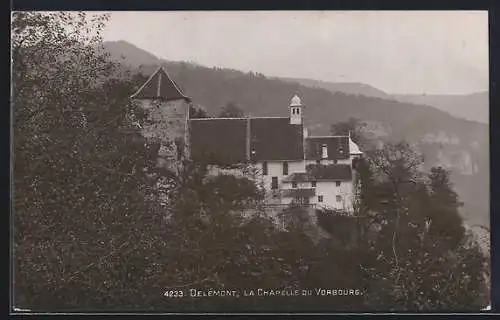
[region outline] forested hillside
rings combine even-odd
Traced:
[[[489,134],[487,125],[454,117],[433,107],[400,102],[395,100],[338,92],[334,93],[326,89],[309,87],[272,78],[256,73],[245,73],[236,70],[221,68],[209,68],[191,63],[164,61],[128,43],[122,41],[118,42],[105,43],[105,47],[115,59],[119,60],[130,69],[138,71],[145,76],[141,79],[136,79],[137,86],[158,67],[161,60],[170,75],[192,99],[194,103],[202,106],[210,115],[216,116],[227,103],[234,103],[248,115],[259,116],[287,116],[289,100],[295,93],[299,94],[306,105],[305,114],[305,123],[314,135],[328,134],[332,124],[352,118],[356,118],[367,122],[369,133],[373,138],[393,142],[405,139],[415,144],[426,157],[425,164],[429,167],[438,164],[452,170],[452,180],[462,200],[465,204],[462,209],[469,224],[489,225]]]

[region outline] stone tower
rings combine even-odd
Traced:
[[[139,89],[131,97],[131,99],[137,101],[143,110],[147,112],[148,121],[141,128],[144,137],[151,139],[160,143],[160,148],[158,156],[158,164],[178,172],[179,166],[183,159],[189,158],[188,133],[188,129],[189,109],[191,101],[189,97],[185,96],[163,67],[159,67]]]

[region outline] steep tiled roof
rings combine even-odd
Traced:
[[[352,180],[352,173],[351,166],[347,164],[322,165],[315,164],[311,164],[306,167],[306,170],[310,176],[317,180]]]
[[[290,125],[290,118],[284,117],[282,118],[252,118],[250,122],[251,142],[250,149],[252,154],[251,159],[256,161],[261,160],[299,160],[303,159],[303,125]]]
[[[245,162],[247,158],[246,144],[247,128],[247,119],[236,118],[232,119],[214,118],[209,119],[193,119],[189,120],[190,130],[191,155],[194,160],[204,160],[211,164],[233,164]]]
[[[161,67],[156,70],[144,84],[139,88],[137,92],[132,95],[131,98],[138,99],[161,99],[169,101],[174,100],[191,100],[186,96],[185,96],[173,80],[169,76],[165,70]]]
[[[320,165],[312,164],[307,166],[305,173],[294,173],[288,176],[281,181],[286,182],[297,182],[320,181],[329,181],[348,180],[352,180],[352,171],[350,165],[345,164],[327,165]]]
[[[282,182],[288,183],[291,182],[301,182],[314,181],[311,176],[307,173],[303,172],[298,172],[300,173],[293,173],[282,179]]]
[[[329,137],[306,137],[306,160],[316,160],[321,159],[322,153],[321,146],[325,144],[327,145],[328,158],[326,159],[333,160],[339,160],[348,159],[350,151],[349,148],[349,136],[333,136]]]
[[[287,160],[303,160],[303,132],[302,125],[291,125],[289,118],[275,117],[267,117],[265,118],[222,118],[190,119],[190,139],[193,158],[210,158],[212,162],[222,161],[236,163],[246,162],[248,160],[258,161]]]

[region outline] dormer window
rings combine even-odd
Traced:
[[[328,154],[327,145],[325,144],[324,143],[321,147],[321,155],[322,159],[326,159],[328,158]]]

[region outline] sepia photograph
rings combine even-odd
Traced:
[[[11,313],[262,313],[479,312],[491,309],[490,280],[489,40],[488,11],[30,11],[12,11],[11,16]]]

